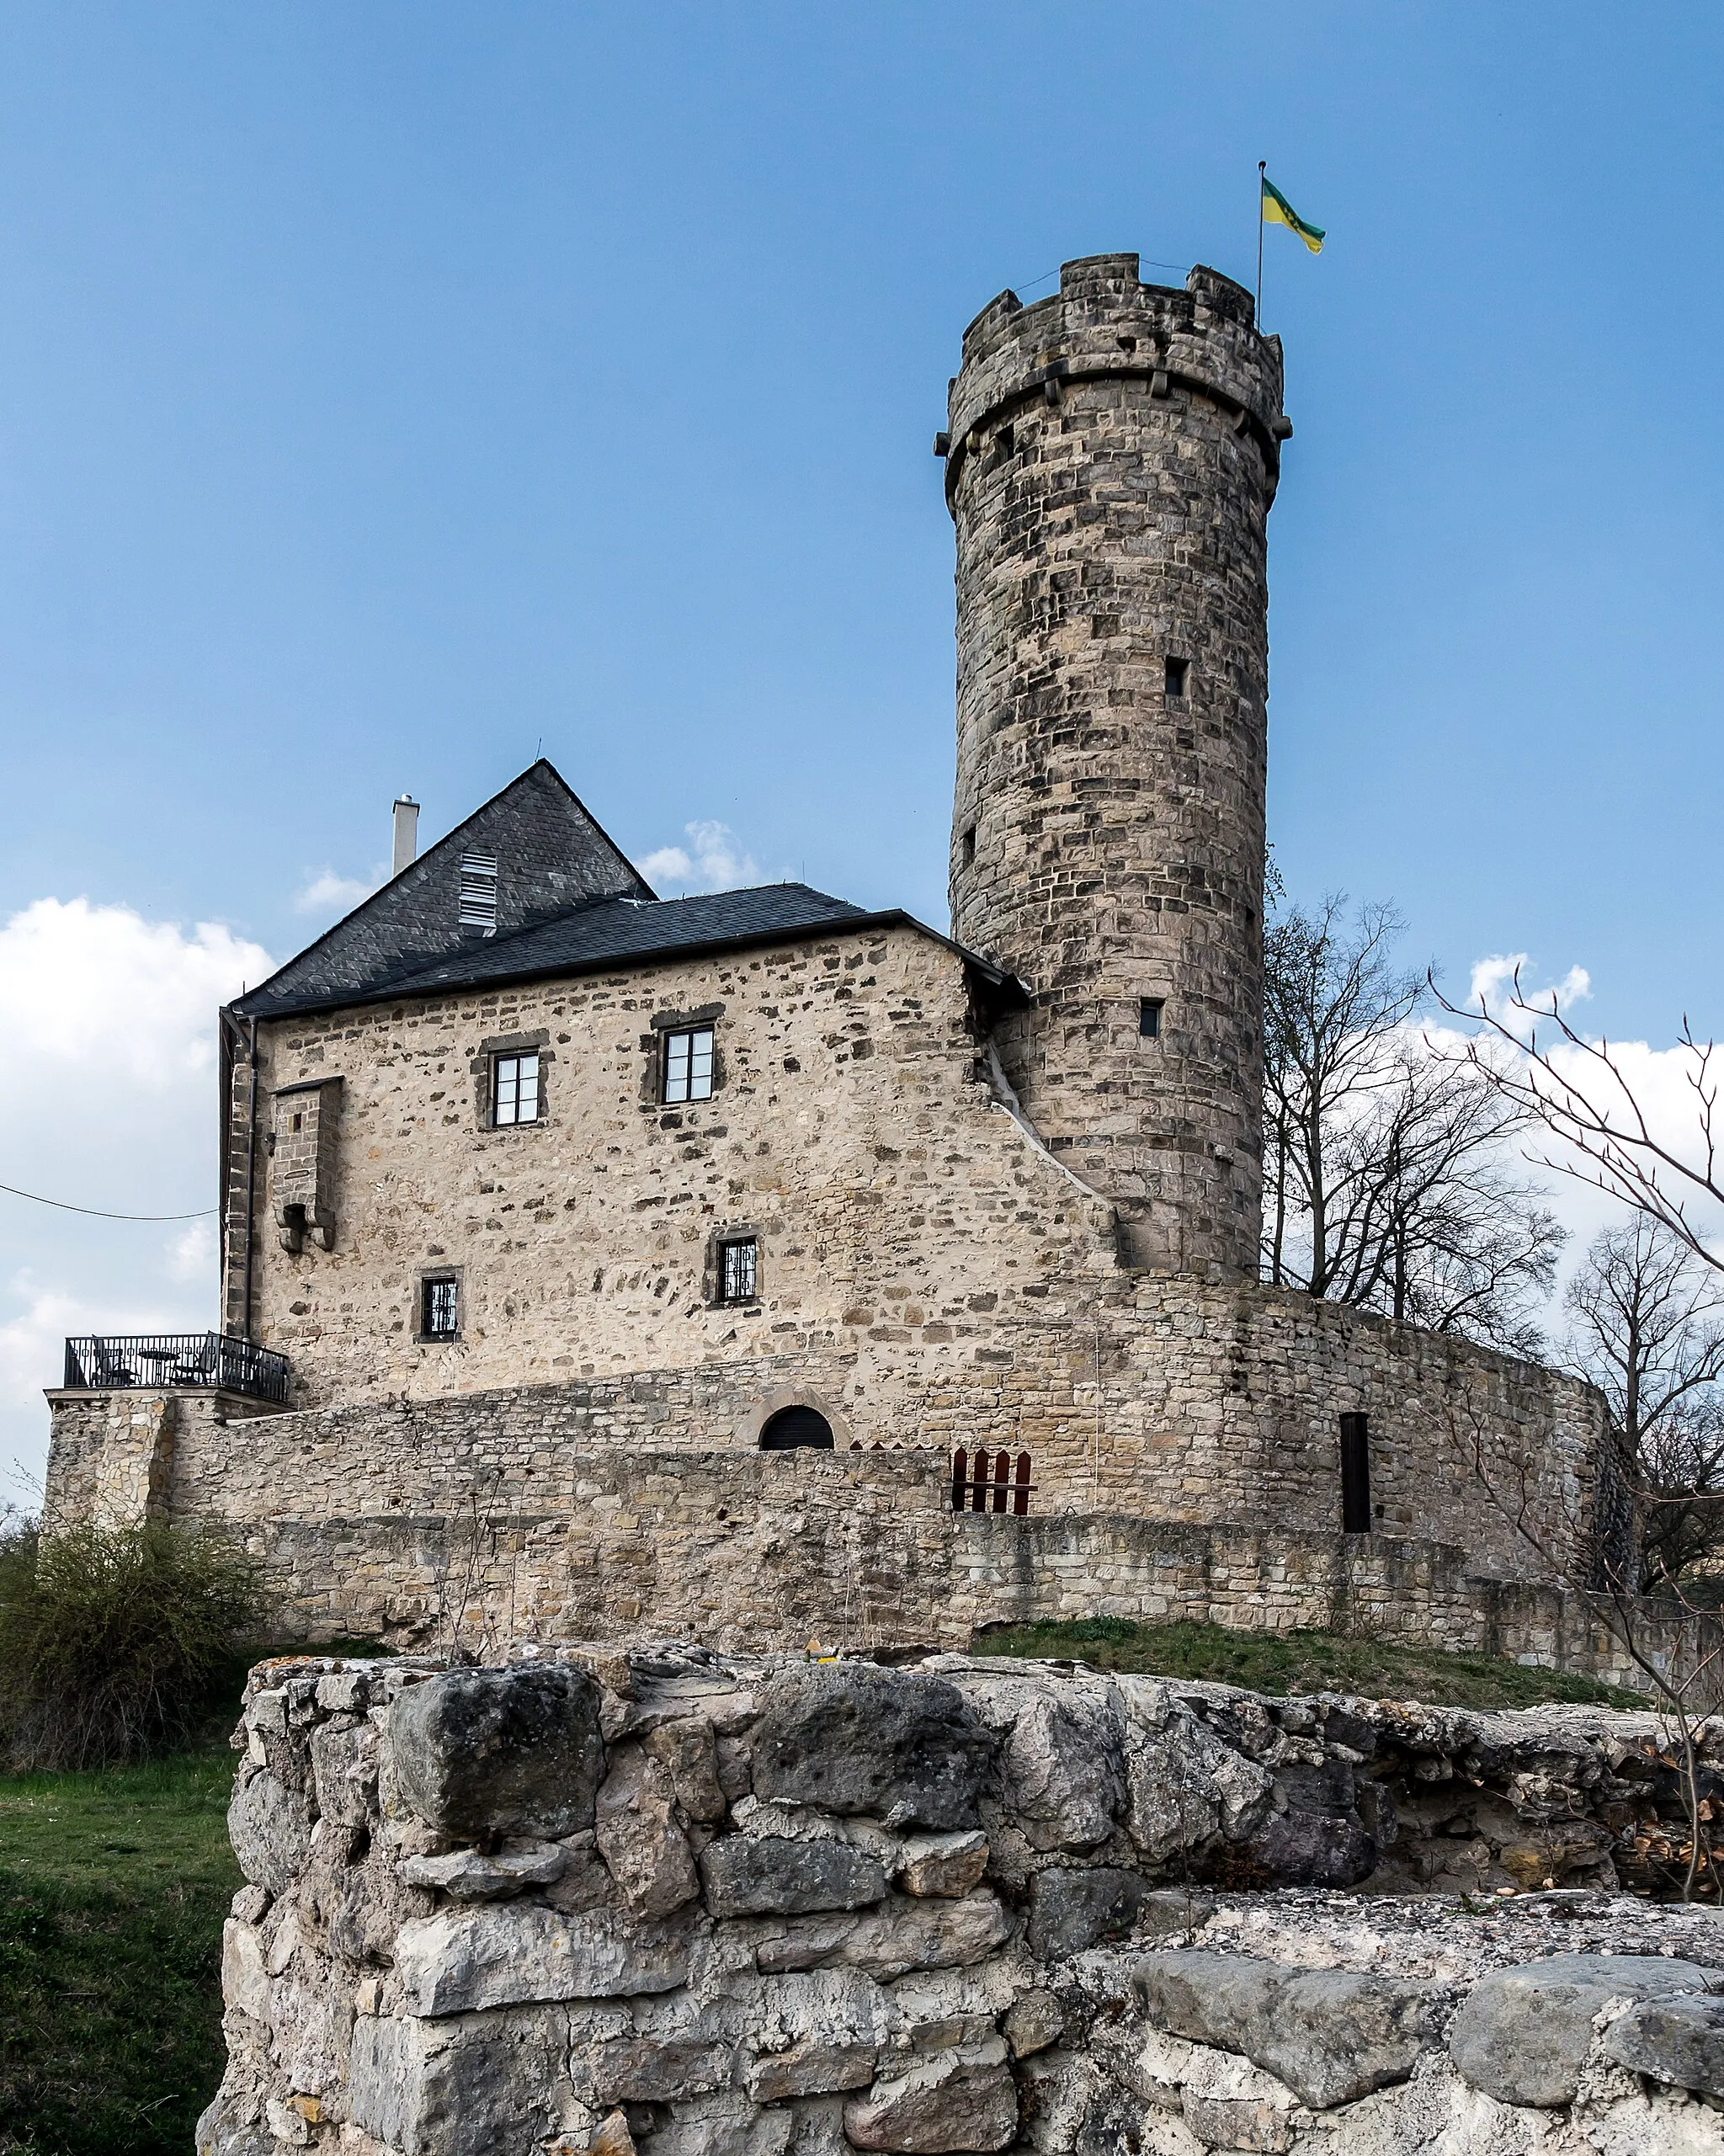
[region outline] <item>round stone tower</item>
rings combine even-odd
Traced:
[[[1218,1278],[1255,1277],[1260,1226],[1262,957],[1267,675],[1266,524],[1285,438],[1280,343],[1257,333],[1250,295],[1211,269],[1195,268],[1183,290],[1141,285],[1135,253],[1067,263],[1057,295],[1028,307],[1006,291],[971,323],[950,393],[945,487],[957,534],[958,757],[950,886],[955,937],[1018,974],[1030,993],[1028,1008],[1000,1021],[994,1041],[1023,1109],[1056,1156],[1116,1206],[1131,1263]]]

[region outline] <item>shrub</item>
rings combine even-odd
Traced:
[[[0,1536],[0,1753],[14,1770],[90,1768],[141,1760],[191,1739],[206,1720],[218,1690],[232,1679],[237,1650],[261,1617],[263,1602],[258,1567],[216,1531],[152,1524],[113,1530],[79,1525],[48,1533],[28,1525]]]

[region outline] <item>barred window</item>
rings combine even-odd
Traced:
[[[536,1052],[498,1055],[493,1060],[492,1101],[492,1124],[499,1127],[537,1121],[540,1115],[540,1059]]]
[[[721,1301],[728,1303],[751,1302],[756,1298],[758,1277],[758,1243],[753,1238],[725,1243],[721,1247]]]
[[[662,1099],[668,1105],[710,1099],[713,1090],[714,1058],[714,1031],[710,1026],[666,1033],[664,1037]]]
[[[426,1277],[422,1282],[421,1333],[426,1339],[453,1340],[459,1336],[459,1283],[454,1276]]]

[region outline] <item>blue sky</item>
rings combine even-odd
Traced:
[[[320,876],[363,882],[386,856],[389,800],[411,789],[434,837],[544,748],[628,850],[641,857],[721,822],[732,861],[941,921],[952,747],[950,535],[931,444],[965,321],[1005,285],[1036,297],[1062,258],[1131,248],[1172,282],[1195,260],[1251,277],[1257,158],[1331,241],[1320,259],[1269,233],[1264,317],[1285,337],[1294,437],[1272,525],[1271,828],[1290,888],[1395,897],[1452,985],[1484,954],[1525,950],[1546,975],[1591,974],[1588,1023],[1657,1042],[1721,1016],[1721,958],[1705,902],[1719,794],[1716,129],[1724,24],[1710,11],[1645,7],[952,5],[95,7],[61,0],[0,15],[0,919],[82,898],[22,967],[141,993],[137,950],[168,951],[182,1003],[221,971],[286,955],[323,921],[294,902]],[[137,1122],[109,1087],[76,1126],[8,1117],[0,1179],[149,1211],[207,1203],[214,1146],[204,1078]],[[0,1271],[18,1311],[86,1302],[157,1269],[164,1313],[161,1253],[11,1209],[0,1213]]]

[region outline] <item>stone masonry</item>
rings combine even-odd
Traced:
[[[1027,308],[1004,293],[967,330],[944,451],[958,552],[959,738],[950,937],[795,883],[659,902],[552,767],[540,760],[222,1017],[224,1327],[285,1360],[290,1413],[226,1393],[55,1391],[46,1517],[219,1521],[264,1553],[284,1605],[321,1632],[370,1626],[413,1641],[448,1632],[450,1582],[482,1573],[487,1637],[504,1610],[612,1630],[660,1606],[691,1630],[749,1612],[748,1646],[786,1645],[804,1620],[905,1642],[1017,1614],[1210,1606],[1225,1622],[1279,1624],[1370,1610],[1371,1623],[1614,1670],[1583,1611],[1610,1455],[1601,1396],[1549,1371],[1257,1281],[1268,519],[1285,439],[1280,344],[1257,333],[1247,293],[1203,268],[1179,291],[1141,285],[1132,255],[1067,264],[1057,296]],[[1030,1511],[971,1567],[946,1493],[955,1454],[1022,1466]],[[641,1516],[687,1524],[705,1505],[726,1530],[728,1604],[708,1611],[705,1577],[618,1539]],[[1342,1555],[1342,1418],[1365,1417],[1369,1486]],[[671,1089],[667,1042],[699,1035],[710,1092]],[[824,1465],[780,1472],[762,1447],[831,1445]],[[531,1067],[525,1120],[500,1112],[522,1058]]]
[[[970,324],[951,397],[946,487],[957,533],[958,764],[950,870],[954,934],[1024,980],[1031,1003],[999,1027],[999,1054],[1027,1111],[1059,1157],[1115,1201],[1136,1260],[1167,1270],[1255,1277],[1260,1212],[1262,927],[1268,679],[1266,529],[1285,434],[1280,341],[1257,334],[1248,294],[1211,270],[1194,269],[1183,291],[1141,285],[1135,254],[1067,263],[1056,295],[1027,308],[1006,292]],[[1158,1006],[1156,1036],[1144,1034],[1144,999]]]
[[[1716,2156],[1724,2147],[1724,1919],[1636,1898],[1666,1883],[1685,1831],[1673,1755],[1656,1717],[1568,1710],[1482,1716],[1323,1696],[1292,1701],[1054,1665],[932,1655],[909,1665],[730,1658],[660,1642],[627,1649],[568,1648],[488,1668],[286,1660],[253,1672],[229,1824],[243,1874],[221,1956],[228,2071],[196,2134],[200,2156],[812,2156],[1288,2151],[1336,2156]],[[1723,1793],[1724,1726],[1702,1727],[1702,1781]]]

